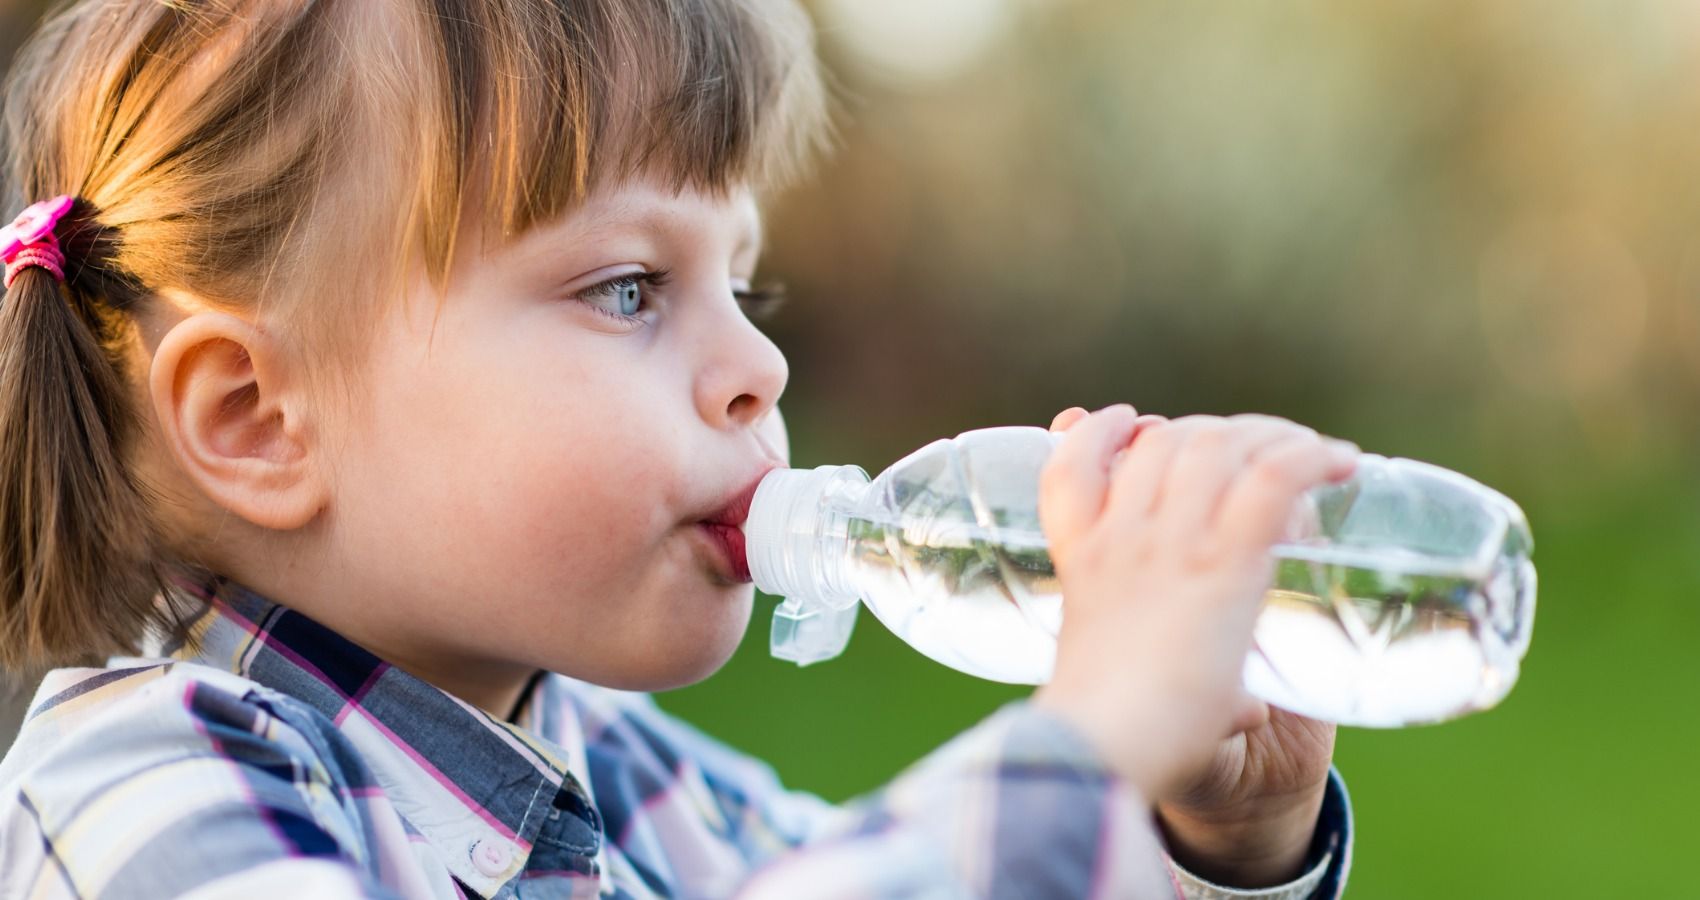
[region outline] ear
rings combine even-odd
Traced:
[[[220,506],[258,526],[276,530],[298,529],[312,521],[327,504],[328,486],[310,440],[309,398],[300,372],[292,370],[278,342],[249,321],[221,312],[196,312],[172,326],[159,342],[150,368],[149,387],[164,442],[178,464],[204,494]]]

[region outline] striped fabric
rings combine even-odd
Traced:
[[[879,793],[842,807],[782,787],[768,767],[707,737],[657,708],[650,698],[540,672],[513,722],[501,721],[384,662],[311,619],[219,579],[179,585],[202,601],[193,629],[200,649],[153,646],[148,657],[114,657],[104,669],[57,669],[41,684],[16,743],[0,764],[0,899],[210,897],[646,898],[732,896],[762,898],[1243,896],[1275,899],[1339,895],[1349,860],[1349,817],[1342,785],[1333,779],[1308,876],[1280,890],[1224,893],[1164,864],[1143,800],[1103,769],[1068,728],[1025,703],[1011,704],[922,761]]]

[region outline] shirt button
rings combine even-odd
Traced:
[[[488,877],[496,877],[506,871],[511,859],[511,850],[506,844],[494,841],[481,840],[474,843],[471,854],[475,866],[479,872]]]

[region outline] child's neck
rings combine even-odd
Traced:
[[[326,580],[321,569],[318,577],[270,579],[256,573],[227,573],[235,582],[273,602],[293,609],[334,631],[392,665],[501,720],[511,722],[527,695],[539,668],[511,660],[470,653],[438,637],[449,628],[434,628],[414,617],[398,618],[382,614],[388,604],[381,599],[349,591],[344,581]]]

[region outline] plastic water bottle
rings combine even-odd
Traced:
[[[1276,566],[1243,674],[1247,690],[1268,702],[1309,716],[1349,725],[1391,727],[1444,720],[1495,705],[1513,686],[1531,634],[1536,585],[1530,532],[1520,508],[1504,496],[1456,473],[1419,462],[1364,454],[1353,479],[1303,495],[1286,540],[1275,547]],[[772,654],[804,665],[841,654],[863,602],[893,633],[938,662],[988,680],[1037,684],[1049,679],[1065,605],[1037,513],[1038,476],[1060,436],[1032,426],[976,430],[923,447],[872,479],[854,465],[774,471],[759,484],[745,528],[748,562],[757,587],[783,597],[772,624]]]

